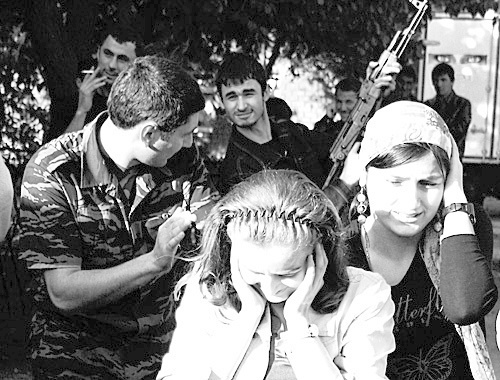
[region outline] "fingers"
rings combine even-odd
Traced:
[[[382,68],[377,78],[374,83],[376,88],[388,87],[394,90],[396,85],[395,81],[395,77],[400,71],[402,67],[396,60],[389,59]],[[378,67],[379,63],[375,61],[371,61],[368,65],[366,71],[366,77],[370,78],[374,70]]]
[[[402,66],[397,61],[393,61],[389,60],[384,66],[381,72],[382,75],[391,75],[393,76],[398,74],[401,70]]]
[[[326,272],[327,264],[328,266],[328,259],[322,243],[318,242],[316,245],[315,249],[316,255],[316,276],[321,282],[321,287],[323,284],[323,277]]]
[[[378,62],[376,61],[370,61],[366,69],[366,77],[369,78],[374,69],[378,66]]]
[[[145,227],[153,229],[156,228],[165,222],[170,216],[170,214],[166,213],[163,214],[159,216],[153,217],[147,220],[145,224]]]
[[[349,155],[357,155],[359,152],[361,146],[361,142],[360,141],[356,141],[351,149],[349,153]]]
[[[191,224],[191,223],[196,222],[196,216],[188,211],[185,211],[180,208],[175,210],[172,216],[162,223],[158,231],[157,241],[161,239],[161,243],[165,244],[166,248],[171,249],[175,249],[185,236],[185,232]]]
[[[360,142],[356,142],[351,149],[348,154],[344,163],[344,166],[339,178],[341,180],[348,186],[352,188],[358,183],[361,171],[359,160],[359,151],[361,144]]]
[[[325,283],[323,278],[326,271],[328,260],[323,246],[321,242],[317,242],[313,254],[308,257],[308,265],[304,282],[306,282],[306,278],[310,276],[308,280],[311,285],[310,291],[313,298]],[[315,255],[315,259],[313,259],[313,255]]]
[[[452,137],[452,153],[450,161],[450,170],[447,177],[444,190],[443,199],[445,205],[452,203],[459,202],[463,203],[467,201],[463,185],[463,166],[461,162],[457,145]]]
[[[80,91],[81,92],[85,92],[90,93],[94,91],[98,88],[103,86],[107,83],[106,82],[105,78],[101,77],[97,77],[99,78],[85,78],[81,83],[79,87]]]
[[[243,279],[242,275],[241,275],[239,258],[238,253],[232,250],[230,254],[230,258],[231,276],[234,288],[240,296],[240,298],[244,298],[244,290],[249,286]]]
[[[166,212],[165,212],[160,215],[155,216],[150,218],[146,221],[145,226],[148,228],[154,228],[159,226],[164,223],[167,219],[171,218],[176,212],[176,211],[180,209],[180,205],[176,205]]]
[[[96,78],[99,73],[101,70],[101,68],[99,66],[96,68],[95,69],[93,65],[89,70],[83,70],[82,73],[85,73],[85,79],[88,78]]]
[[[302,297],[313,299],[324,284],[323,276],[325,274],[328,261],[322,244],[317,242],[315,249],[313,253],[307,257],[307,267],[303,282],[299,288],[296,292],[300,289],[305,292]],[[313,254],[315,257],[314,259]]]
[[[106,76],[98,76],[102,69],[99,67],[95,68],[95,70],[93,66],[90,70],[84,70],[84,72],[88,72],[82,81],[81,79],[79,84],[77,84],[81,92],[89,93],[94,91],[98,88],[106,84]]]
[[[446,182],[448,184],[453,181],[459,180],[460,183],[462,183],[463,171],[463,166],[460,159],[458,147],[454,139],[451,137],[452,143],[452,152],[450,166],[450,171]]]
[[[450,173],[458,171],[457,175],[458,174],[461,175],[463,174],[462,165],[460,158],[460,154],[458,148],[458,147],[454,139],[455,138],[451,138],[452,142],[452,147],[451,164]]]
[[[303,284],[308,284],[312,285],[314,282],[316,271],[313,255],[314,255],[314,251],[311,255],[308,255],[307,260],[307,267],[303,282]]]
[[[187,229],[191,224],[197,220],[196,215],[192,213],[181,208],[177,208],[169,218],[164,222],[160,228],[167,229],[171,231],[183,231]]]
[[[241,275],[239,268],[239,261],[237,255],[233,252],[231,252],[230,257],[231,279],[232,277],[233,285],[236,290],[243,281]]]

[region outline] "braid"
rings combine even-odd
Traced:
[[[313,308],[320,313],[332,312],[338,307],[348,287],[348,280],[340,236],[340,225],[337,211],[332,203],[321,190],[301,173],[289,170],[269,170],[257,173],[232,188],[230,192],[223,197],[211,211],[205,223],[202,239],[199,261],[196,265],[195,270],[199,277],[200,284],[206,298],[216,305],[222,305],[228,302],[239,310],[241,305],[237,294],[232,285],[230,264],[231,242],[227,231],[229,227],[249,240],[262,244],[280,244],[298,247],[313,246],[321,240],[328,258],[328,266],[324,279],[326,283],[313,302]]]

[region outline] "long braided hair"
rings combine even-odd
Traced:
[[[319,188],[302,173],[291,170],[263,170],[233,187],[231,191],[218,202],[211,211],[206,221],[202,238],[199,260],[195,265],[195,271],[199,277],[200,285],[206,299],[216,305],[223,305],[229,302],[236,310],[241,310],[241,302],[232,284],[230,264],[231,241],[227,233],[227,225],[234,222],[234,228],[255,242],[263,244],[270,243],[296,246],[313,245],[320,240],[323,244],[328,260],[328,264],[324,279],[324,285],[313,301],[312,308],[319,313],[330,313],[337,309],[347,289],[349,283],[344,258],[343,243],[340,236],[340,220],[336,209],[333,204]],[[181,286],[186,281],[180,281],[177,286]]]

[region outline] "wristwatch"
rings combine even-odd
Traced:
[[[442,217],[444,221],[445,216],[452,212],[463,211],[461,212],[466,212],[469,216],[471,223],[474,225],[476,221],[474,206],[472,203],[453,203],[446,207],[442,209]]]

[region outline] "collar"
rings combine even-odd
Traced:
[[[271,134],[271,140],[264,142],[260,143],[255,141],[256,134],[254,133],[255,129],[251,130],[252,139],[248,137],[243,133],[240,131],[246,129],[238,127],[235,123],[232,123],[233,131],[237,131],[239,136],[242,136],[239,138],[241,143],[242,138],[243,139],[250,141],[258,145],[262,145],[267,143],[274,139],[275,134],[273,130],[275,129],[272,122],[269,119],[269,130]]]
[[[94,121],[85,127],[83,132],[81,156],[81,165],[80,182],[82,188],[101,186],[116,183],[117,179],[116,175],[108,167],[106,161],[111,159],[106,159],[102,153],[99,145],[98,138],[99,131],[106,118],[102,116],[108,113],[105,111],[95,118]],[[168,167],[156,168],[147,166],[147,170],[152,174],[154,179],[158,175],[163,174],[170,177],[172,173]]]
[[[438,95],[436,98],[441,102],[447,103],[451,101],[455,96],[455,94],[453,90],[448,95],[444,96]]]
[[[107,168],[105,159],[103,156],[99,147],[98,136],[99,131],[106,118],[102,117],[105,112],[103,112],[84,129],[82,142],[81,161],[81,188],[92,187],[100,185],[107,185],[112,183],[113,176]]]
[[[287,124],[289,121],[284,122],[280,123],[274,123],[270,121],[270,127],[272,139],[275,139],[280,133],[283,129],[286,129]],[[236,125],[236,124],[233,123],[233,133],[235,134],[235,138],[237,138],[240,142],[245,140],[254,142],[256,144],[254,141],[248,138],[241,133]]]

